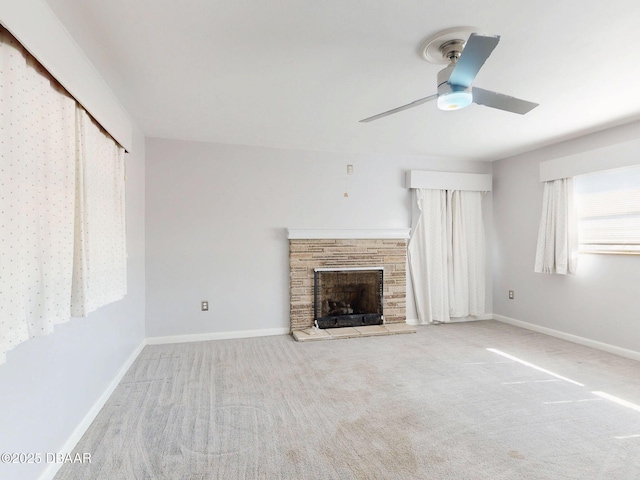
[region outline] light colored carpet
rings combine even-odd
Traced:
[[[288,336],[244,339],[146,347],[75,450],[92,453],[92,464],[64,465],[55,480],[89,479],[104,480],[160,479],[181,480],[230,479],[590,479],[640,479],[640,412],[620,405],[591,392],[601,391],[640,405],[640,363],[493,321],[420,327],[417,334],[299,343]],[[486,349],[493,348],[545,369],[547,373]]]

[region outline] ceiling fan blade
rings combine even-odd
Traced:
[[[370,117],[360,120],[360,122],[369,122],[392,114],[411,108],[418,106],[430,101],[434,100],[439,96],[436,94],[417,100],[406,105],[399,107],[393,109]]]
[[[517,98],[502,94],[482,89],[474,86],[472,90],[473,101],[474,103],[514,113],[523,114],[527,113],[539,105],[539,104],[522,100]]]
[[[472,33],[467,41],[465,46],[449,78],[448,83],[452,85],[467,87],[471,85],[477,74],[500,40],[500,36],[486,36]]]

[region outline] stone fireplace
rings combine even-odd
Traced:
[[[315,303],[316,294],[314,281],[317,272],[330,271],[360,271],[375,275],[383,272],[384,279],[382,286],[380,312],[369,312],[373,315],[380,314],[378,324],[404,324],[406,320],[406,287],[407,240],[409,236],[409,229],[353,230],[289,229],[290,293],[290,331],[304,330],[314,326],[317,310],[323,315],[322,306]],[[366,286],[368,279],[362,277],[353,282],[356,286],[344,297],[334,298],[334,312],[350,316],[349,309],[354,309],[350,295],[358,289],[364,298],[357,301],[361,304],[369,302],[376,293]],[[340,282],[339,275],[331,281]],[[361,325],[376,325],[376,323],[361,323]],[[329,309],[331,305],[327,302],[325,307]]]

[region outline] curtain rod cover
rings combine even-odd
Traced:
[[[487,192],[492,190],[492,174],[486,174],[461,173],[449,172],[425,171],[411,170],[406,172],[406,188],[421,189],[450,190],[477,191]]]
[[[603,171],[639,165],[640,161],[638,154],[640,150],[640,139],[636,139],[559,158],[542,162],[539,168],[540,182],[545,182]]]

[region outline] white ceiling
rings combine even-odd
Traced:
[[[444,0],[440,2],[420,0],[115,0],[46,0],[80,46],[84,49],[147,136],[239,144],[364,154],[373,153],[408,154],[492,160],[640,118],[640,3],[636,0]],[[478,105],[454,112],[440,112],[433,102],[367,124],[358,120],[435,93],[438,67],[422,60],[418,50],[425,39],[444,28],[469,25],[479,27],[483,32],[502,36],[499,44],[478,75],[474,85],[541,104],[524,117]]]

